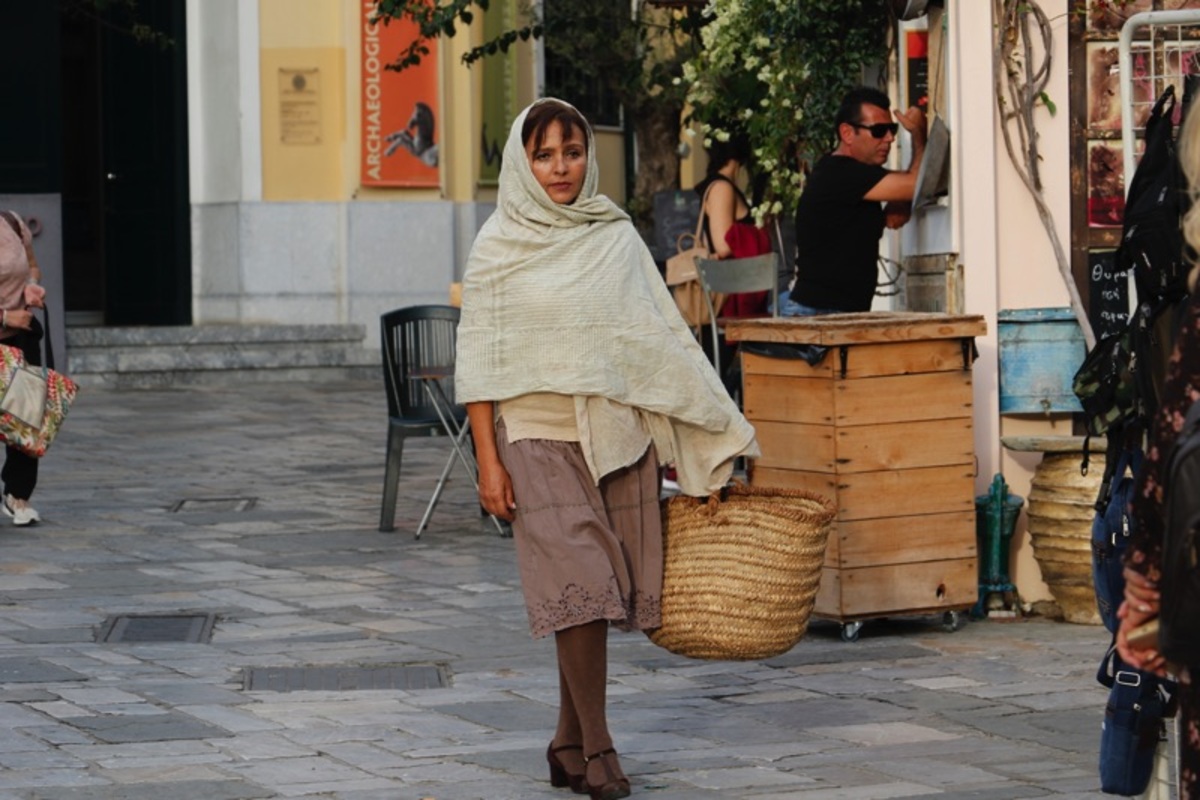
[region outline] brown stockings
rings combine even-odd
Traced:
[[[608,730],[606,714],[607,650],[608,620],[599,620],[557,631],[555,635],[560,679],[560,704],[558,725],[554,739],[555,746],[580,743],[583,751],[566,751],[560,754],[567,771],[577,774],[585,769],[581,756],[599,753],[612,748],[612,739]],[[605,783],[604,763],[598,760],[588,765],[587,773],[594,784]],[[616,758],[614,753],[604,759],[610,767],[615,765]]]

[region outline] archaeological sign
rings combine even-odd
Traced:
[[[435,187],[439,186],[438,153],[440,106],[438,101],[437,40],[427,42],[430,52],[422,58],[420,64],[398,72],[385,68],[418,36],[415,23],[393,19],[386,23],[372,18],[374,0],[363,0],[362,5],[362,46],[361,50],[362,102],[361,184],[370,186]]]

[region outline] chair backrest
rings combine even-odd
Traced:
[[[752,257],[720,260],[696,258],[697,272],[702,285],[706,289],[705,296],[709,302],[709,293],[716,292],[725,294],[768,290],[771,294],[771,307],[775,316],[779,315],[778,253],[771,252],[766,254]],[[712,310],[710,302],[710,316]]]
[[[777,273],[779,257],[777,253],[772,252],[759,256],[719,260],[696,258],[697,271],[704,285],[711,291],[722,293],[735,293],[771,290],[774,296],[778,291]]]
[[[414,371],[427,369],[444,370],[449,374],[441,383],[448,397],[453,401],[453,372],[456,354],[456,334],[461,310],[447,305],[418,305],[395,310],[381,315],[381,347],[389,416],[410,419],[437,420],[437,413],[420,382],[409,377]]]
[[[771,252],[766,254],[752,257],[717,260],[696,258],[697,272],[703,291],[704,300],[708,307],[713,346],[713,364],[720,375],[721,369],[719,353],[717,316],[712,303],[711,293],[716,292],[725,294],[747,292],[770,291],[772,314],[779,316],[778,253]]]

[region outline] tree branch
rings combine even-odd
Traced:
[[[994,0],[997,23],[997,36],[994,67],[995,93],[1006,152],[1019,178],[1033,199],[1041,222],[1050,242],[1060,275],[1068,292],[1071,306],[1089,351],[1095,346],[1095,336],[1072,272],[1066,252],[1058,235],[1053,215],[1044,197],[1039,171],[1040,157],[1034,113],[1037,102],[1045,99],[1044,91],[1049,79],[1052,41],[1048,17],[1035,0]],[[1031,62],[1033,56],[1031,24],[1040,36],[1041,62],[1035,69]],[[1014,126],[1021,145],[1019,157],[1014,142]],[[1022,47],[1018,55],[1018,41]]]

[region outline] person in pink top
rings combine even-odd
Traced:
[[[41,274],[32,246],[32,234],[23,219],[13,211],[1,211],[5,223],[0,224],[0,343],[21,349],[27,363],[39,367],[42,363],[40,343],[44,330],[31,309],[44,307],[45,290],[40,284]],[[40,522],[40,513],[28,503],[37,482],[39,460],[11,446],[6,446],[6,459],[0,474],[3,490],[0,508],[18,527]]]

